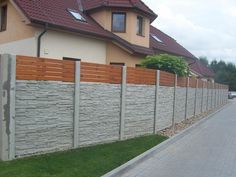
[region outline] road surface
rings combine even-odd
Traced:
[[[153,156],[137,165],[121,176],[124,177],[236,177],[236,101],[231,102],[233,103],[203,123],[194,128],[187,134],[179,140]]]

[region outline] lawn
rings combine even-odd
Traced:
[[[0,162],[0,177],[98,177],[125,163],[133,158],[167,139],[167,138],[162,136],[156,135],[152,135],[124,141],[112,143],[110,144],[100,145],[73,150],[32,157],[16,160],[9,162]]]

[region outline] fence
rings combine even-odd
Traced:
[[[13,159],[22,156],[26,156],[35,154],[68,149],[97,144],[111,142],[135,137],[147,134],[152,134],[189,118],[220,107],[227,103],[227,97],[228,87],[224,85],[216,84],[192,78],[180,77],[166,72],[146,69],[114,66],[81,62],[46,59],[21,56],[1,55],[0,62],[0,77],[1,86],[0,90],[1,96],[0,109],[1,113],[0,126],[0,159],[7,160]]]

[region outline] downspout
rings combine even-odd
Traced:
[[[38,37],[37,42],[37,57],[40,57],[41,55],[41,39],[46,32],[47,32],[48,28],[48,24],[45,24],[45,26],[43,32],[42,31]]]

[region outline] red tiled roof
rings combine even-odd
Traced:
[[[152,37],[150,37],[150,44],[154,49],[158,49],[158,50],[174,54],[182,56],[196,59],[197,58],[182,46],[175,41],[177,40],[175,40],[169,36],[158,29],[152,26],[150,28],[150,34],[153,34],[159,38],[164,43],[158,42]]]
[[[14,0],[14,1],[29,19],[31,22],[36,23],[43,23],[41,24],[47,23],[50,25],[59,27],[76,31],[82,31],[87,33],[90,34],[98,35],[104,37],[111,37],[109,33],[108,33],[93,20],[92,18],[81,13],[82,16],[86,19],[87,23],[79,22],[75,19],[70,15],[72,14],[68,13],[67,9],[72,9],[78,11],[79,11],[79,6],[77,2],[77,0]]]
[[[190,65],[191,71],[198,75],[200,75],[204,77],[214,77],[215,74],[212,69],[208,67],[203,64],[198,60],[196,59],[191,59],[193,60],[188,60],[188,62]]]
[[[83,4],[84,10],[89,11],[87,10],[91,10],[103,7],[107,7],[130,8],[139,10],[150,16],[152,21],[153,21],[156,19],[157,15],[145,4],[140,0],[82,0]]]
[[[116,35],[108,31],[103,29],[98,23],[87,14],[80,11],[81,3],[77,3],[80,1],[74,0],[30,0],[32,1],[26,0],[14,0],[14,1],[30,21],[34,24],[38,24],[42,25],[47,23],[49,27],[57,28],[69,31],[76,32],[88,35],[92,35],[98,37],[108,40],[114,40],[118,43],[126,47],[130,50],[136,54],[148,55],[152,54],[152,50],[148,48],[134,45],[122,39]],[[71,15],[66,9],[71,9],[77,11],[85,18],[87,22],[80,22],[75,19]],[[130,0],[125,0],[128,1]]]
[[[212,77],[214,76],[214,72],[209,68],[203,64],[192,54],[182,46],[178,43],[172,38],[158,29],[152,26],[150,28],[150,34],[152,34],[159,38],[162,42],[159,42],[152,37],[150,35],[150,45],[154,50],[169,53],[175,55],[181,56],[187,59],[187,61],[189,64],[191,70],[196,74],[206,77]]]

